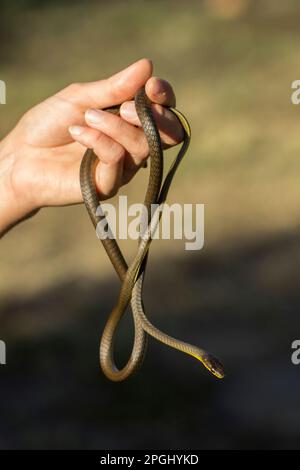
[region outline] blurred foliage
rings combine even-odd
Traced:
[[[297,273],[299,265],[299,107],[291,105],[291,82],[299,77],[300,3],[295,0],[221,0],[185,1],[147,0],[67,2],[29,0],[5,1],[1,5],[1,79],[7,81],[8,105],[0,107],[0,137],[7,133],[27,109],[71,82],[94,80],[108,76],[141,57],[153,59],[156,74],[168,79],[176,90],[179,108],[189,117],[193,134],[191,150],[176,177],[169,201],[205,203],[205,249],[198,253],[184,252],[182,243],[157,241],[153,246],[147,288],[147,309],[164,329],[178,336],[201,342],[227,360],[231,367],[228,381],[222,387],[199,373],[198,366],[154,344],[141,378],[117,388],[98,375],[97,354],[98,333],[115,298],[117,282],[82,207],[47,209],[15,229],[1,241],[0,286],[0,337],[6,335],[13,344],[14,365],[6,368],[7,380],[1,390],[8,405],[1,407],[0,446],[93,447],[193,447],[287,447],[297,441],[300,432],[297,402],[299,387],[295,368],[288,368],[290,340],[300,326]],[[147,176],[145,171],[123,190],[134,202],[142,200]],[[136,244],[125,243],[126,252],[132,254]],[[26,392],[22,401],[15,388]],[[12,429],[18,422],[18,434]]]
[[[251,2],[246,0],[168,1],[129,1],[69,3],[25,2],[26,8],[17,7],[17,3],[7,3],[6,29],[10,39],[2,44],[1,78],[7,81],[8,105],[0,108],[0,129],[3,136],[27,109],[71,82],[99,79],[109,75],[141,57],[152,57],[155,68],[154,73],[169,79],[176,90],[179,108],[186,113],[191,122],[193,137],[191,150],[178,175],[170,195],[170,201],[203,202],[206,206],[206,248],[211,249],[221,243],[230,245],[242,240],[292,229],[298,222],[298,176],[300,143],[298,137],[297,107],[290,103],[291,83],[297,77],[299,50],[299,32],[297,14],[300,10],[300,4],[292,0]],[[77,272],[86,275],[98,274],[98,261],[92,254],[82,257],[73,254],[85,252],[91,242],[96,244],[82,208],[48,210],[15,230],[1,242],[3,249],[0,271],[5,279],[0,288],[2,297],[10,294],[18,284],[21,292],[24,281],[30,291],[54,282],[59,274],[63,279]],[[146,175],[139,175],[125,191],[135,200],[141,200]],[[31,262],[31,276],[26,279],[16,273],[17,266]],[[152,248],[159,253],[162,244],[158,243]],[[17,243],[22,232],[22,247]],[[177,243],[175,250],[183,250]]]

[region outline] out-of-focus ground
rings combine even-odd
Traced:
[[[141,57],[151,57],[157,74],[171,81],[177,93],[178,107],[184,111],[192,124],[193,140],[189,155],[179,171],[170,194],[170,202],[205,203],[205,248],[198,252],[185,252],[183,242],[155,242],[152,247],[145,296],[146,309],[155,323],[169,333],[215,352],[226,365],[228,376],[223,383],[211,378],[196,361],[151,341],[145,365],[139,375],[125,384],[112,384],[103,377],[98,368],[98,341],[107,315],[114,303],[118,290],[118,282],[82,207],[44,209],[35,218],[20,225],[0,241],[0,338],[7,341],[7,365],[0,368],[0,448],[199,448],[298,448],[300,433],[300,368],[290,365],[291,342],[300,336],[298,273],[300,269],[299,108],[291,104],[291,82],[299,77],[299,3],[293,0],[252,2],[244,0],[130,2],[72,2],[25,6],[5,7],[2,13],[0,78],[6,81],[8,89],[7,105],[0,107],[0,138],[8,132],[25,110],[71,82],[97,79],[112,73]],[[147,177],[146,171],[121,191],[136,202],[142,200]],[[119,350],[120,357],[126,356],[130,342],[131,323],[128,319],[124,324]],[[123,245],[129,257],[134,252],[135,244]]]

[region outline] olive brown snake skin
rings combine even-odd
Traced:
[[[144,205],[150,215],[151,204],[157,204],[158,208],[154,214],[148,216],[148,228],[140,237],[137,253],[129,268],[115,239],[106,237],[108,224],[102,211],[94,180],[95,168],[99,160],[92,149],[88,149],[83,156],[80,171],[80,184],[84,202],[90,217],[100,239],[122,283],[118,301],[111,313],[106,323],[100,345],[100,361],[103,372],[110,379],[116,382],[125,380],[136,372],[142,365],[146,349],[148,335],[169,346],[186,353],[198,359],[214,376],[221,378],[225,377],[223,366],[214,356],[202,349],[173,338],[162,332],[150,323],[145,313],[142,296],[144,274],[146,266],[149,247],[152,239],[151,235],[158,225],[164,203],[175,173],[189,145],[191,135],[189,125],[184,116],[177,109],[169,108],[178,118],[184,129],[184,142],[163,183],[163,152],[159,133],[152,115],[151,104],[143,86],[135,96],[135,106],[148,142],[150,161],[150,171],[148,187],[145,196]],[[131,355],[126,365],[121,370],[116,366],[114,358],[114,346],[116,332],[120,321],[130,302],[133,315],[135,334]],[[114,107],[105,110],[117,114],[120,107]]]

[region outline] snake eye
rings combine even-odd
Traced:
[[[203,358],[203,362],[206,368],[216,377],[221,379],[225,377],[225,373],[223,364],[216,358],[210,354],[206,354],[208,355]]]

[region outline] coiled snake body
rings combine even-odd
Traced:
[[[137,112],[146,136],[149,148],[150,166],[149,181],[144,203],[148,216],[148,228],[140,237],[137,253],[132,263],[128,266],[115,239],[107,237],[108,225],[100,205],[94,178],[96,165],[100,161],[91,148],[86,151],[82,160],[80,171],[80,184],[85,205],[99,237],[122,283],[118,301],[111,313],[106,323],[100,344],[100,361],[103,372],[110,379],[114,381],[120,381],[124,380],[133,374],[141,367],[145,354],[148,334],[162,343],[186,353],[198,359],[216,377],[223,378],[225,374],[222,364],[214,356],[200,348],[178,340],[167,335],[151,324],[145,314],[142,296],[144,274],[146,266],[149,247],[152,239],[152,235],[157,227],[167,195],[175,173],[188,148],[191,134],[189,124],[183,115],[177,109],[169,108],[177,117],[183,126],[185,136],[183,144],[178,154],[170,168],[163,183],[163,154],[160,136],[151,112],[151,103],[142,87],[135,97],[135,104]],[[120,321],[130,302],[131,304],[135,331],[133,348],[127,364],[121,369],[116,366],[114,358],[114,345],[116,332]],[[117,114],[120,107],[114,107],[105,110]],[[151,218],[151,204],[157,204],[157,208]]]

